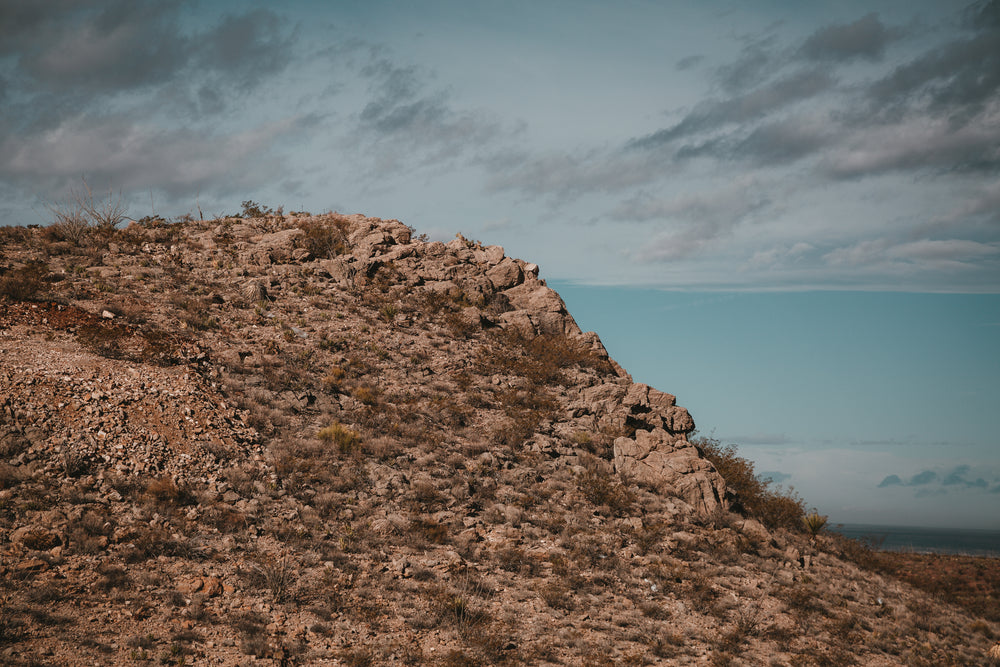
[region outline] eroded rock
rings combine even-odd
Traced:
[[[678,496],[701,513],[711,513],[725,507],[725,482],[709,461],[701,457],[697,449],[681,436],[674,435],[660,428],[649,431],[636,431],[634,438],[620,437],[614,441],[614,462],[616,472],[638,483],[650,486],[665,494]]]

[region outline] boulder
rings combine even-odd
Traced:
[[[524,274],[520,265],[514,260],[510,258],[506,258],[498,264],[487,271],[486,276],[490,281],[496,290],[506,290],[516,286],[522,283],[524,279]]]
[[[264,253],[270,262],[279,263],[287,262],[292,259],[296,241],[300,237],[306,233],[300,229],[292,228],[269,234],[264,235],[256,245],[257,254]]]
[[[641,383],[632,384],[622,403],[627,411],[627,422],[634,427],[650,430],[655,429],[663,429],[672,434],[684,434],[692,432],[696,427],[693,419],[685,408],[676,405],[674,396]]]
[[[697,449],[680,436],[669,433],[663,429],[658,428],[651,431],[637,430],[634,438],[620,437],[614,441],[614,461],[616,472],[665,493],[679,497],[700,512],[708,514],[726,508],[725,497],[726,489],[724,480],[709,461],[701,457]]]

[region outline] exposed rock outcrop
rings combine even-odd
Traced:
[[[665,493],[679,496],[699,512],[712,513],[725,508],[725,482],[711,464],[701,456],[696,448],[681,437],[675,436],[660,428],[650,431],[636,431],[634,438],[620,437],[614,441],[614,462],[617,472],[637,482],[649,485]]]

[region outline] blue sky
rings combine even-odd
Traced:
[[[705,432],[742,445],[742,452],[836,520],[1000,527],[999,381],[1000,285],[1000,2],[863,2],[859,3],[574,1],[289,2],[278,10],[271,3],[114,0],[7,0],[0,8],[0,221],[6,224],[42,223],[85,177],[94,190],[122,189],[135,216],[229,213],[247,199],[291,210],[359,212],[403,221],[438,239],[462,233],[538,263],[584,327],[596,330],[635,377],[677,395]]]

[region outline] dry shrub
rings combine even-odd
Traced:
[[[303,230],[305,234],[300,243],[312,256],[321,259],[328,259],[347,252],[347,233],[350,227],[350,222],[342,218],[333,218],[324,220],[306,220],[298,223],[299,228]]]
[[[253,586],[269,590],[274,601],[279,603],[286,600],[294,583],[294,570],[286,558],[281,558],[271,555],[263,556],[257,563],[252,564],[250,570],[241,572]]]
[[[755,474],[753,462],[737,456],[736,445],[724,445],[717,439],[701,437],[690,440],[715,467],[725,480],[728,488],[734,493],[733,510],[754,518],[770,528],[783,528],[793,531],[801,532],[804,528],[803,519],[805,512],[804,502],[791,489],[787,491],[770,489],[771,480],[762,479]]]
[[[352,393],[353,397],[364,405],[373,406],[378,403],[378,391],[363,385],[355,388]]]
[[[448,525],[431,519],[425,519],[421,518],[413,521],[410,525],[410,532],[419,538],[433,544],[446,544],[450,539]]]
[[[316,437],[326,444],[335,446],[340,453],[347,454],[356,451],[361,444],[361,437],[358,432],[346,427],[339,423],[335,422],[317,432]]]
[[[606,507],[613,516],[626,516],[632,512],[636,499],[635,492],[618,478],[611,469],[610,464],[589,454],[585,454],[580,457],[580,462],[584,470],[576,475],[576,481],[581,492],[588,501],[599,507]]]
[[[553,581],[542,586],[538,592],[543,601],[550,607],[554,609],[561,609],[567,611],[572,611],[576,606],[571,589],[565,583],[558,581]]]
[[[45,551],[57,546],[60,544],[60,538],[55,534],[48,531],[43,528],[38,527],[32,529],[22,537],[22,543],[29,549],[39,551]]]
[[[603,373],[613,372],[610,363],[596,354],[585,344],[563,335],[546,335],[529,336],[515,329],[503,329],[490,334],[490,343],[481,350],[478,360],[482,375],[502,374],[515,375],[526,378],[534,385],[560,384],[566,381],[564,370],[576,367],[593,369]]]
[[[98,567],[98,573],[102,578],[97,582],[97,587],[104,591],[109,591],[112,589],[118,589],[123,590],[131,587],[132,583],[131,579],[123,567],[115,565],[105,564]]]
[[[194,503],[195,499],[189,489],[178,485],[171,477],[162,477],[149,482],[146,488],[146,496],[152,501],[158,504],[171,506],[188,505]]]
[[[107,547],[109,538],[113,535],[117,523],[112,516],[94,511],[85,511],[80,518],[69,522],[66,528],[67,537],[75,552],[87,554],[100,552]]]
[[[0,276],[0,298],[5,298],[14,301],[27,301],[34,300],[42,288],[48,269],[44,262],[29,262],[22,267],[5,273]]]
[[[502,548],[494,554],[494,558],[502,570],[514,573],[524,573],[530,576],[535,576],[538,571],[538,563],[528,554],[522,549],[516,546],[508,546]]]
[[[333,366],[322,381],[322,385],[325,392],[332,394],[340,393],[341,386],[347,374],[346,370],[338,366]]]
[[[0,490],[14,487],[22,482],[22,477],[19,469],[6,463],[0,463]]]
[[[97,355],[110,359],[121,359],[127,356],[123,348],[127,335],[125,331],[112,325],[94,321],[81,325],[77,330],[77,338],[81,344],[88,348]]]
[[[141,526],[134,531],[124,536],[122,542],[127,543],[128,547],[123,556],[126,563],[137,563],[163,556],[190,558],[198,558],[203,554],[190,543],[182,539],[175,537],[173,533],[161,527],[153,528]]]
[[[429,480],[419,480],[412,482],[408,498],[413,506],[423,511],[431,512],[436,511],[444,505],[447,499],[443,493]]]

